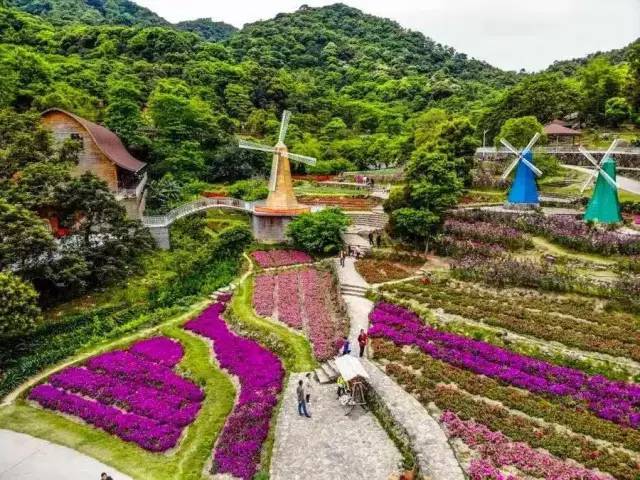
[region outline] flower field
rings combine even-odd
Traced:
[[[334,289],[331,274],[311,267],[272,274],[261,274],[256,277],[253,295],[253,307],[259,315],[272,317],[295,329],[304,331],[312,343],[315,357],[320,360],[326,360],[336,355],[339,341],[347,331],[348,327],[344,315],[339,312],[334,302]]]
[[[165,337],[156,337],[133,344],[129,349],[109,352],[91,358],[82,366],[69,367],[51,376],[46,384],[37,385],[29,394],[29,399],[48,409],[77,417],[89,424],[113,434],[126,441],[132,442],[149,451],[158,452],[166,451],[176,445],[185,427],[192,423],[199,411],[204,394],[198,386],[176,374],[172,369],[184,355],[179,343]]]
[[[268,268],[288,266],[313,262],[313,258],[304,252],[295,250],[271,250],[269,251],[256,251],[251,254],[251,256],[261,268]]]
[[[358,272],[368,283],[375,284],[389,281],[402,279],[415,274],[418,266],[412,265],[407,265],[400,262],[396,262],[387,260],[367,259],[358,260],[355,265]]]
[[[444,233],[449,235],[459,240],[472,240],[487,244],[496,245],[508,250],[520,250],[533,247],[532,243],[522,231],[512,227],[494,223],[479,221],[469,221],[454,219],[447,219],[444,224],[443,229]]]
[[[609,380],[600,376],[590,376],[578,370],[556,365],[512,352],[484,342],[437,330],[424,324],[415,314],[398,306],[381,303],[372,311],[370,332],[376,357],[402,386],[424,403],[434,402],[445,413],[442,418],[451,435],[460,439],[474,451],[474,457],[467,468],[472,478],[516,478],[577,479],[602,479],[612,477],[628,480],[635,480],[640,472],[640,385]],[[509,465],[508,475],[502,470]],[[533,449],[544,448],[545,452]]]
[[[640,331],[633,315],[627,313],[612,311],[599,307],[602,301],[582,296],[567,296],[508,290],[493,290],[473,283],[441,280],[427,285],[416,282],[390,285],[384,289],[392,298],[413,300],[433,309],[439,308],[449,313],[521,334],[549,341],[555,341],[579,350],[597,352],[640,361]]]
[[[216,444],[214,454],[214,473],[228,474],[244,480],[252,479],[259,467],[262,448],[269,432],[271,419],[278,402],[278,396],[282,389],[284,374],[284,370],[278,357],[254,341],[234,334],[221,316],[229,299],[228,295],[208,308],[197,318],[188,322],[185,328],[213,341],[213,349],[219,365],[238,378],[240,389],[238,400],[221,433]]]

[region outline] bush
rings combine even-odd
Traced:
[[[235,198],[239,198],[246,201],[254,201],[267,198],[269,191],[265,181],[253,179],[254,180],[241,180],[236,182],[227,188],[228,196]]]
[[[308,167],[307,171],[311,174],[333,174],[356,170],[357,166],[344,158],[339,158],[332,160],[318,161],[316,165]]]
[[[331,208],[314,213],[306,213],[294,218],[287,227],[286,234],[293,242],[296,247],[307,252],[317,254],[330,254],[338,252],[343,245],[341,235],[350,223],[350,219],[340,210],[336,208]]]
[[[15,275],[9,272],[0,272],[0,337],[7,337],[19,335],[27,332],[31,330],[35,327],[36,320],[40,318],[40,310],[37,304],[38,295],[32,285],[22,280]]]

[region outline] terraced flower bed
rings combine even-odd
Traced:
[[[278,396],[282,389],[284,376],[284,370],[278,357],[255,341],[237,335],[230,330],[221,316],[230,297],[226,297],[209,307],[197,318],[188,322],[185,328],[213,341],[214,354],[220,366],[236,377],[241,385],[238,400],[221,433],[215,447],[214,456],[213,473],[228,474],[244,480],[251,480],[258,470],[262,449],[269,432],[270,422],[278,402]]]
[[[270,250],[268,251],[256,251],[251,254],[252,257],[260,267],[265,268],[281,267],[286,266],[309,263],[313,262],[313,258],[304,252],[295,250]]]
[[[460,240],[473,240],[487,244],[499,245],[502,248],[515,251],[534,247],[531,241],[521,230],[500,224],[478,221],[468,221],[453,219],[447,219],[444,224],[443,229],[444,233]]]
[[[357,260],[355,265],[358,272],[368,283],[375,284],[390,281],[403,279],[415,274],[417,267],[416,265],[407,265],[400,262],[396,262],[387,260],[367,259]]]
[[[112,351],[91,358],[84,365],[69,367],[51,376],[46,383],[37,386],[29,393],[29,399],[48,409],[74,416],[92,425],[153,452],[163,452],[176,445],[185,427],[192,423],[199,411],[204,395],[201,389],[192,382],[179,376],[172,369],[184,355],[179,342],[163,337],[157,337],[136,343],[127,350]]]
[[[304,331],[312,343],[315,357],[319,360],[326,360],[336,355],[340,339],[348,332],[348,325],[345,316],[336,305],[337,292],[330,273],[313,268],[304,268],[284,272],[261,274],[256,277],[253,295],[253,306],[258,315],[272,317],[297,330]]]
[[[505,290],[482,288],[472,283],[442,280],[426,285],[418,282],[390,285],[384,289],[397,299],[411,299],[434,309],[442,309],[446,312],[522,334],[546,340],[560,342],[570,347],[624,357],[640,361],[640,334],[638,318],[630,314],[605,310],[593,299],[582,297],[561,297],[557,295]]]
[[[475,461],[468,466],[472,478],[508,478],[501,469],[508,464],[515,476],[556,479],[609,478],[595,472],[585,473],[582,467],[599,470],[620,479],[635,480],[640,473],[640,433],[638,427],[640,400],[640,386],[636,384],[610,381],[598,376],[589,376],[580,371],[551,364],[520,355],[482,342],[435,330],[425,325],[411,312],[393,305],[379,304],[371,314],[373,345],[376,358],[386,364],[386,370],[406,389],[424,403],[434,402],[440,409],[454,413],[442,419],[459,419],[452,435],[464,437],[476,451]],[[547,452],[531,451],[543,447]],[[571,458],[581,466],[566,460]]]

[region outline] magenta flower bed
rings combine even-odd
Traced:
[[[204,397],[203,391],[193,383],[177,375],[171,368],[179,362],[183,355],[183,350],[179,343],[164,337],[157,337],[136,343],[127,351],[113,351],[89,359],[84,366],[67,368],[49,378],[48,383],[37,386],[30,392],[29,399],[37,402],[45,408],[75,416],[124,440],[136,443],[146,450],[157,452],[165,451],[175,446],[184,428],[195,420]]]
[[[599,474],[571,463],[562,460],[546,452],[535,450],[525,443],[512,441],[502,433],[492,431],[484,425],[471,421],[465,421],[459,418],[455,413],[447,411],[442,415],[440,420],[445,426],[450,436],[459,438],[479,454],[480,458],[470,467],[470,475],[472,479],[484,480],[486,478],[510,478],[505,476],[502,477],[498,467],[511,466],[528,475],[549,480],[611,480],[609,475]]]
[[[272,250],[268,251],[254,251],[251,255],[261,268],[279,267],[307,263],[311,263],[314,259],[304,252],[295,250]]]
[[[257,314],[261,316],[271,316],[274,310],[275,304],[274,294],[276,281],[275,280],[276,276],[269,274],[265,274],[256,276],[253,295],[253,306]]]
[[[220,301],[207,309],[197,318],[187,323],[185,328],[212,340],[215,354],[220,366],[238,378],[240,385],[240,392],[238,402],[226,423],[216,445],[214,455],[214,467],[217,473],[226,473],[245,480],[250,480],[255,474],[258,468],[262,446],[268,435],[270,422],[283,385],[284,371],[279,358],[253,340],[241,337],[231,332],[221,315],[225,308],[225,302]]]
[[[277,288],[277,311],[279,320],[296,329],[303,329],[303,321],[299,296],[298,291],[298,277],[299,273],[297,271],[281,272],[276,276]]]
[[[578,370],[556,365],[512,352],[485,342],[470,339],[463,336],[437,330],[424,324],[413,312],[392,304],[379,303],[370,315],[372,326],[369,334],[374,337],[384,337],[399,345],[416,346],[429,355],[458,367],[467,369],[527,390],[552,396],[564,396],[573,398],[600,417],[618,424],[635,428],[640,427],[640,384],[612,381],[602,376],[590,376]]]
[[[342,336],[346,331],[346,326],[340,325],[340,317],[332,311],[330,295],[331,289],[331,277],[329,273],[319,271],[314,268],[306,268],[282,272],[273,276],[259,275],[256,280],[253,296],[253,307],[259,315],[275,317],[295,329],[305,331],[312,343],[315,357],[320,360],[326,360],[335,356]],[[277,288],[272,284],[274,276]]]

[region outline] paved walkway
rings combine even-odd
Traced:
[[[42,479],[87,480],[98,480],[102,472],[107,472],[115,480],[133,480],[128,476],[122,474],[92,458],[82,454],[69,448],[23,434],[7,430],[0,430],[0,480],[38,480]]]
[[[640,194],[640,181],[629,178],[624,176],[616,175],[616,182],[620,189],[635,194]],[[594,169],[573,165],[562,164],[561,166],[565,168],[575,170],[584,173],[593,173]]]
[[[425,477],[434,480],[464,480],[465,476],[449,444],[446,436],[437,421],[433,418],[419,401],[396,383],[371,361],[364,359],[362,363],[371,377],[369,382],[389,411],[395,422],[407,432],[413,449],[416,455],[421,472]],[[343,295],[350,318],[350,338],[355,345],[360,328],[368,329],[369,321],[368,317],[373,307],[373,303],[365,298],[347,295]],[[339,282],[366,287],[370,286],[356,271],[353,259],[348,259],[343,268],[338,265]],[[353,348],[352,354],[357,354]]]
[[[397,449],[372,414],[357,407],[349,416],[345,416],[343,408],[336,400],[336,384],[322,385],[314,382],[313,390],[310,406],[311,420],[297,414],[296,385],[302,374],[292,374],[284,393],[284,397],[276,428],[276,439],[272,458],[270,476],[271,480],[325,480],[329,478],[348,478],[352,480],[386,480],[399,471],[401,456]]]

